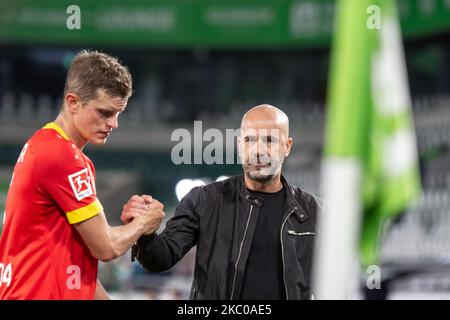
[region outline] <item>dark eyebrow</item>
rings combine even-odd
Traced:
[[[116,113],[116,111],[110,110],[109,109],[97,108],[97,111],[104,115],[112,115]]]

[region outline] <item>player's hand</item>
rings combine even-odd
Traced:
[[[153,199],[150,195],[141,195],[141,196],[144,200],[146,204],[148,204],[152,203]]]
[[[152,199],[152,202],[148,204],[148,210],[147,214],[137,216],[135,219],[138,219],[145,229],[144,234],[149,235],[153,233],[158,229],[162,222],[165,216],[164,210],[164,205],[155,199]]]
[[[142,197],[137,195],[133,195],[129,200],[123,207],[123,210],[121,214],[121,221],[126,224],[130,222],[137,216],[140,214],[147,214],[148,212],[148,205],[152,200],[150,196],[146,196],[147,201]]]

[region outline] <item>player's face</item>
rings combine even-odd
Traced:
[[[112,130],[118,128],[118,118],[121,112],[125,110],[128,98],[112,97],[103,91],[99,90],[96,98],[90,100],[84,105],[79,108],[74,122],[79,135],[87,142],[97,145],[105,144],[108,137]]]

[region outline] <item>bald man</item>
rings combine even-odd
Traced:
[[[281,171],[283,162],[290,152],[292,145],[292,139],[289,135],[289,121],[287,115],[279,109],[270,105],[265,104],[251,108],[243,117],[240,130],[240,136],[238,143],[240,156],[244,171],[244,177],[246,186],[252,190],[256,190],[262,192],[272,193],[280,191],[283,187],[281,179]]]
[[[296,186],[288,184],[282,175],[282,166],[285,159],[290,153],[293,141],[289,134],[289,120],[284,112],[272,105],[260,105],[251,109],[243,116],[238,141],[239,152],[244,174],[204,186],[192,189],[180,202],[173,217],[167,223],[163,233],[141,237],[133,248],[133,255],[143,267],[153,272],[165,271],[175,265],[193,246],[197,246],[195,268],[190,299],[254,299],[261,300],[310,299],[311,271],[318,204],[314,197]],[[124,222],[129,221],[134,217],[129,215],[121,217]]]

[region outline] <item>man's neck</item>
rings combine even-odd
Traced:
[[[55,123],[62,128],[62,129],[66,134],[70,140],[74,142],[77,147],[81,150],[83,149],[86,144],[86,142],[78,133],[70,121],[67,121],[62,113],[61,112],[53,122]]]
[[[252,179],[245,174],[244,177],[245,184],[247,188],[253,191],[270,193],[274,193],[280,191],[283,187],[283,185],[281,181],[281,173],[278,173],[273,179],[267,182],[262,182],[256,181]]]

